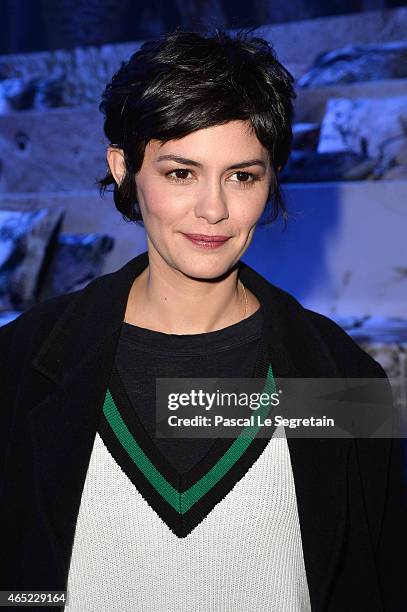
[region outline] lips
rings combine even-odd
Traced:
[[[186,236],[194,240],[196,240],[202,242],[224,242],[230,238],[229,236],[219,235],[212,235],[192,234],[183,234]]]
[[[202,249],[207,251],[215,249],[220,249],[227,241],[231,237],[222,235],[213,235],[191,234],[185,234],[181,234],[188,240],[197,248]]]

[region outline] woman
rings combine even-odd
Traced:
[[[398,440],[308,439],[291,438],[282,426],[267,438],[256,435],[244,446],[239,438],[155,438],[155,383],[157,378],[198,377],[362,377],[385,378],[384,370],[328,318],[302,307],[292,296],[270,283],[241,261],[271,196],[271,221],[286,213],[278,183],[278,172],[287,162],[291,141],[293,80],[265,40],[241,35],[233,38],[218,30],[213,37],[178,31],[159,40],[146,43],[116,73],[103,95],[108,171],[100,187],[114,186],[114,202],[125,219],[144,224],[148,249],[115,272],[100,277],[81,290],[39,304],[0,330],[3,381],[2,512],[3,565],[0,572],[2,589],[68,590],[68,610],[227,611],[402,610],[406,594],[399,556],[406,541],[401,456]]]

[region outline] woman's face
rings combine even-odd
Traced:
[[[135,177],[140,208],[147,235],[149,254],[158,255],[166,261],[168,265],[191,277],[204,279],[215,278],[225,273],[239,260],[250,244],[256,225],[264,210],[268,197],[272,176],[268,150],[259,141],[247,122],[232,121],[225,124],[199,130],[179,139],[166,142],[150,141],[146,147],[142,167]],[[203,234],[209,236],[228,236],[228,240],[215,248],[205,248],[189,240],[184,234]]]

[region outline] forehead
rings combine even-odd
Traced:
[[[239,161],[236,157],[256,156],[266,158],[268,152],[259,140],[249,121],[236,120],[202,129],[190,133],[184,137],[163,142],[156,140],[151,140],[147,145],[145,151],[145,159],[150,159],[170,153],[192,158],[202,163],[224,162],[226,160]]]

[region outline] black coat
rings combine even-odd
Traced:
[[[65,590],[82,490],[129,293],[133,280],[148,264],[148,255],[145,251],[117,271],[97,278],[84,289],[48,300],[24,312],[19,318],[0,328],[1,388],[2,392],[0,438],[1,495],[0,518],[1,541],[0,590]],[[290,436],[287,428],[286,433],[294,476],[305,563],[312,607],[316,611],[407,611],[407,516],[400,439],[303,439]],[[328,318],[304,308],[290,295],[267,281],[250,267],[241,262],[240,278],[267,309],[267,342],[273,370],[277,377],[386,377],[383,368],[362,350],[341,328]]]

